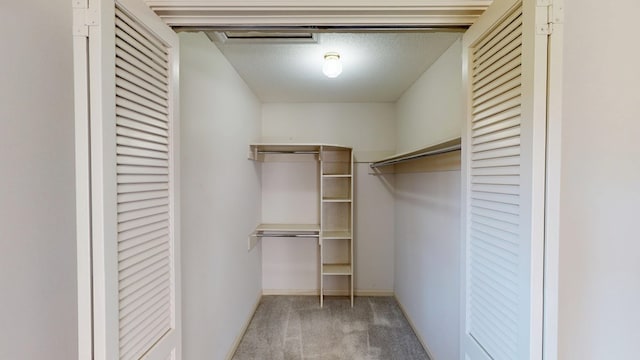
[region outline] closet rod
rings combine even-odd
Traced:
[[[275,151],[277,150],[270,151],[262,150],[264,151],[259,151],[256,153],[261,154],[319,154],[319,151]]]
[[[317,234],[285,234],[281,233],[273,234],[257,233],[253,236],[260,237],[291,237],[312,238],[317,238],[320,236]]]
[[[370,168],[375,168],[383,166],[386,166],[408,161],[426,157],[441,154],[461,150],[461,144],[455,145],[443,148],[410,155],[405,156],[378,162],[374,162],[370,164]]]

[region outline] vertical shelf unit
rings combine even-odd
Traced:
[[[325,280],[330,277],[347,277],[351,304],[353,306],[353,283],[354,277],[353,254],[353,156],[351,148],[331,146],[322,146],[320,150],[321,201],[320,206],[321,221],[320,242],[320,270],[321,274],[320,285],[320,303],[322,308],[325,294]]]
[[[250,144],[249,159],[256,161],[277,161],[275,157],[283,155],[282,160],[287,161],[292,156],[303,155],[299,158],[318,162],[320,180],[319,178],[318,201],[319,215],[318,224],[258,224],[254,231],[249,237],[249,251],[253,248],[259,239],[266,237],[318,238],[319,254],[318,270],[320,281],[320,307],[324,305],[324,297],[327,292],[326,285],[329,278],[346,278],[348,282],[348,294],[352,307],[354,300],[353,284],[354,280],[353,251],[354,247],[353,224],[354,189],[353,162],[353,155],[352,148],[343,146],[319,144],[263,144]]]

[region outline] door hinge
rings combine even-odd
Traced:
[[[98,26],[98,11],[95,2],[87,0],[72,0],[73,8],[73,36],[88,37],[89,35],[89,26]],[[94,6],[90,6],[91,2]]]
[[[564,20],[564,0],[536,0],[536,3],[539,19],[536,26],[536,33],[539,35],[552,35],[554,28],[554,24],[561,24]]]

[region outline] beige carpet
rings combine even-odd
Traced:
[[[274,360],[284,359],[361,360],[384,360],[389,359],[408,360],[429,359],[393,297],[356,297],[354,307],[351,309],[348,298],[334,297],[325,298],[325,308],[319,308],[318,296],[264,296],[233,358],[235,360],[251,360],[255,359]]]

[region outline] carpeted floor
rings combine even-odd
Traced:
[[[282,359],[363,360],[385,360],[389,359],[408,360],[428,359],[427,355],[393,297],[356,297],[353,309],[347,298],[337,297],[326,297],[324,307],[320,309],[318,296],[264,296],[232,360],[278,360]]]

